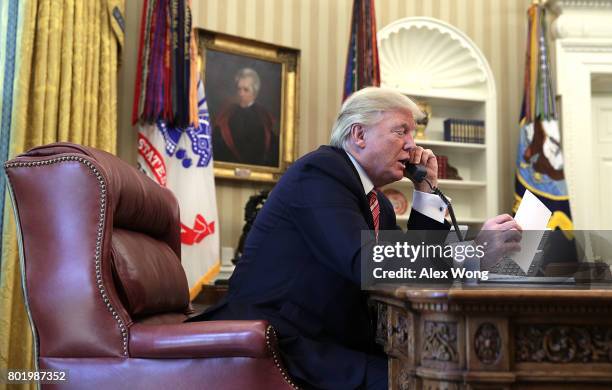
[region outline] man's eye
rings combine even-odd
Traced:
[[[393,131],[398,135],[404,137],[407,133],[406,129],[400,128],[402,129],[397,129]]]

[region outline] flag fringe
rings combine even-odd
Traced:
[[[189,292],[190,296],[190,301],[192,301],[199,295],[202,290],[204,284],[207,284],[220,273],[220,261],[216,261],[218,262],[210,268],[195,284],[194,286],[190,288]]]

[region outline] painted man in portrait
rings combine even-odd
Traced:
[[[260,77],[252,68],[242,68],[236,74],[234,79],[236,91],[235,99],[223,108],[214,120],[213,147],[215,160],[234,163],[254,165],[277,166],[279,159],[279,137],[274,130],[275,120],[268,110],[262,105],[256,101],[261,85]]]

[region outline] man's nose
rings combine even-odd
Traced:
[[[416,146],[413,136],[412,136],[411,132],[407,132],[407,133],[404,140],[404,145],[403,149],[407,151],[408,151],[411,149]]]

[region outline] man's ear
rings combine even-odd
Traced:
[[[351,125],[350,134],[350,138],[353,143],[359,148],[361,149],[365,148],[365,129],[363,125],[358,123],[356,123]]]

